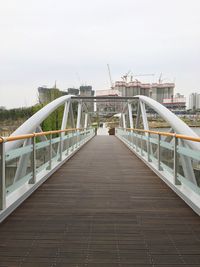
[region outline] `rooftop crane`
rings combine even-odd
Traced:
[[[146,76],[153,76],[156,74],[138,74],[134,75],[131,71],[130,69],[126,74],[121,77],[123,81],[127,82],[128,77],[130,76],[130,81],[132,82],[133,81],[133,77]]]
[[[131,72],[131,70],[129,70],[126,74],[121,77],[123,81],[127,82],[127,79],[129,75]]]
[[[133,79],[133,77],[147,76],[155,76],[155,74],[139,74],[133,75],[133,73],[130,77],[131,83]]]

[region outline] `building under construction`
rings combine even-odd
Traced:
[[[144,95],[150,97],[159,102],[162,103],[164,99],[168,99],[173,97],[174,93],[175,84],[173,83],[143,83],[137,80],[128,82],[124,81],[116,81],[115,84],[114,89],[119,91],[120,92],[122,96],[131,97],[129,96]]]

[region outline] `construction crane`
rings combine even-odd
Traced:
[[[139,74],[133,75],[133,73],[130,77],[131,83],[133,81],[133,77],[137,77],[146,76],[155,76],[155,74]]]
[[[130,77],[130,81],[132,82],[133,81],[133,77],[148,76],[153,76],[156,74],[138,74],[134,75],[131,71],[130,69],[126,74],[121,77],[123,81],[127,82],[128,77]]]
[[[164,77],[163,79],[163,73],[161,73],[159,77],[158,82],[159,84],[164,83],[162,82],[167,80],[168,82],[169,78]],[[175,83],[175,77],[173,80],[173,83]]]
[[[108,63],[107,65],[109,77],[111,88],[112,90],[113,88],[113,84],[111,76],[110,67]]]
[[[127,82],[127,77],[128,79],[130,72],[131,74],[131,70],[129,70],[126,74],[121,77],[123,81]]]

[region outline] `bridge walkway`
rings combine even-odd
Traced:
[[[60,266],[119,267],[135,266],[139,267],[162,266],[168,267],[179,266],[200,266],[200,218],[140,160],[114,136],[96,136],[66,163],[0,225],[0,266],[24,266],[29,267],[33,266],[46,267]]]

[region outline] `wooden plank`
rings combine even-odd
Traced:
[[[142,162],[134,155],[114,136],[97,136],[92,140],[76,154],[14,212],[0,225],[0,266],[87,266],[91,267],[114,266],[200,266],[200,218]]]

